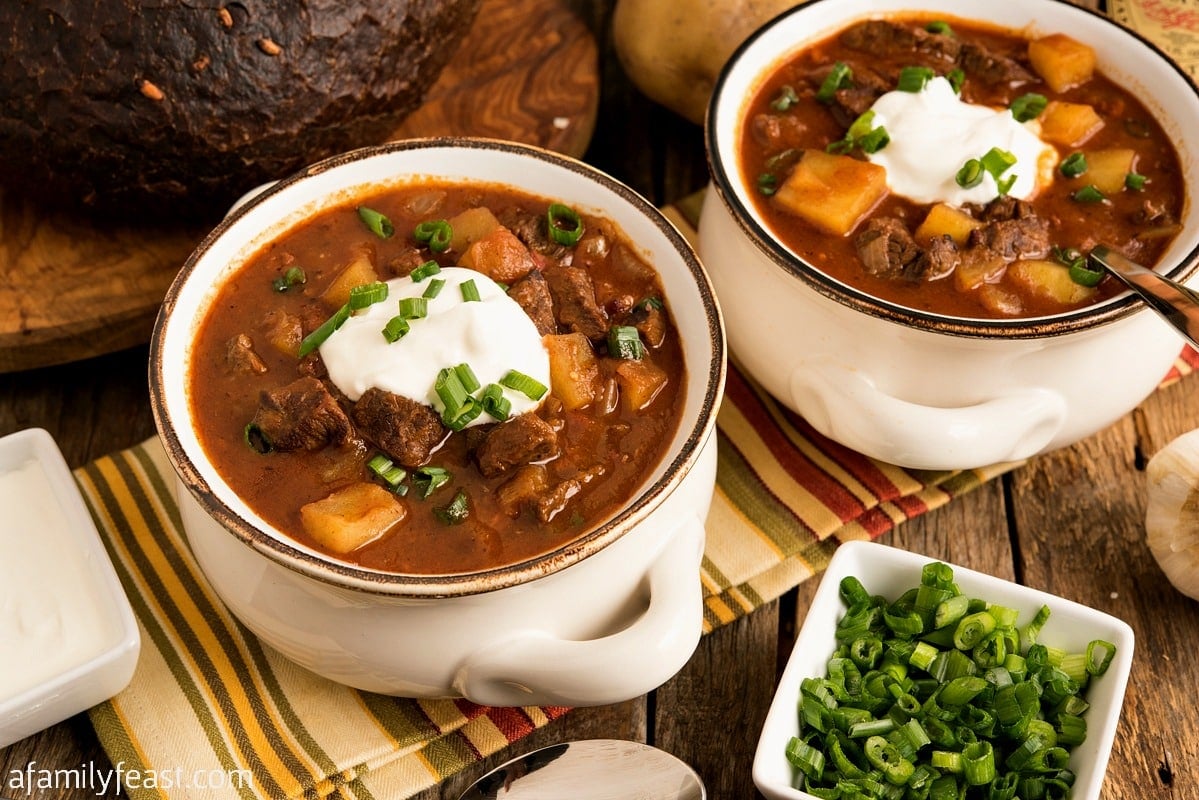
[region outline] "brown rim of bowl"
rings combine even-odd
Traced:
[[[716,109],[721,102],[723,88],[731,73],[748,49],[770,29],[783,20],[821,3],[837,0],[811,0],[806,4],[784,11],[761,26],[737,47],[720,72],[714,85],[704,124],[705,146],[709,171],[718,194],[738,225],[760,251],[778,266],[826,297],[861,312],[909,327],[962,337],[1023,339],[1056,336],[1111,323],[1148,308],[1143,300],[1127,291],[1099,304],[1052,316],[1017,319],[996,319],[952,317],[910,308],[877,298],[829,276],[785,247],[754,217],[740,200],[735,189],[742,183],[736,174],[731,175],[717,153]],[[1199,89],[1184,71],[1156,45],[1138,32],[1125,28],[1098,11],[1074,5],[1066,0],[1048,0],[1078,13],[1091,16],[1139,42],[1179,76],[1199,103]],[[1199,248],[1198,244],[1165,275],[1179,281],[1189,279],[1199,265]],[[921,12],[918,6],[904,10],[905,14]]]
[[[318,162],[270,187],[231,213],[208,234],[189,257],[166,293],[152,332],[149,363],[151,405],[155,421],[168,456],[180,478],[206,511],[242,542],[289,569],[330,584],[388,596],[430,598],[477,594],[520,584],[554,573],[595,553],[614,542],[661,504],[676,483],[690,471],[703,445],[714,431],[717,406],[725,381],[726,357],[723,324],[709,279],[689,242],[651,203],[613,177],[574,158],[533,146],[482,138],[438,137],[395,142],[353,150]],[[379,572],[334,559],[318,557],[279,537],[269,535],[240,516],[209,487],[175,433],[162,389],[163,341],[167,321],[183,286],[200,258],[224,232],[253,207],[306,178],[352,162],[389,152],[430,149],[463,148],[502,151],[545,161],[603,185],[650,219],[677,251],[694,280],[704,308],[711,358],[700,413],[677,454],[658,481],[642,490],[635,500],[608,522],[544,555],[506,566],[469,573],[434,575]]]

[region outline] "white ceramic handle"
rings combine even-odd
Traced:
[[[910,468],[937,470],[971,468],[1032,457],[1047,446],[1066,419],[1066,402],[1058,393],[1042,388],[1019,388],[964,407],[933,407],[902,400],[879,389],[869,378],[856,371],[826,362],[802,362],[791,375],[790,387],[794,405],[817,430],[848,447],[887,462]]]
[[[647,572],[648,607],[633,623],[618,632],[592,640],[566,640],[542,630],[521,630],[513,636],[494,641],[468,658],[455,676],[454,687],[466,698],[480,704],[496,706],[553,705],[578,706],[611,704],[637,697],[666,682],[689,658],[701,636],[703,610],[699,572],[704,539],[703,522],[693,515],[682,524]]]

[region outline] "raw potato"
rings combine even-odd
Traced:
[[[303,505],[300,510],[301,522],[306,533],[323,546],[336,553],[349,553],[379,538],[406,517],[407,509],[394,495],[377,484],[355,483],[337,490],[325,498]]]
[[[882,166],[843,155],[830,154],[820,150],[806,150],[792,172],[779,188],[772,199],[780,206],[826,232],[841,235],[847,235],[858,223],[887,193],[886,170]]]
[[[785,10],[801,4],[802,0],[617,0],[613,18],[613,41],[620,63],[631,80],[647,97],[697,124],[702,123],[716,77],[735,48],[760,25]]]

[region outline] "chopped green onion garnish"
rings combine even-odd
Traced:
[[[659,310],[664,308],[664,303],[660,298],[651,296],[643,299],[633,307],[639,309],[650,309]]]
[[[830,143],[826,148],[826,152],[837,153],[847,153],[855,147],[860,147],[864,152],[871,153],[876,152],[886,146],[890,139],[889,135],[883,126],[875,127],[874,122],[875,112],[872,108],[859,116],[849,127],[843,139]]]
[[[397,315],[389,320],[382,330],[382,334],[388,343],[393,343],[397,341],[409,332],[410,326],[407,320],[401,315]]]
[[[1090,287],[1096,286],[1103,278],[1105,274],[1103,268],[1093,268],[1087,260],[1083,259],[1078,262],[1073,263],[1068,266],[1069,274],[1072,280],[1076,283],[1083,286]]]
[[[934,70],[928,67],[920,66],[905,66],[900,71],[896,88],[900,91],[915,93],[922,91],[926,85],[936,74]]]
[[[474,301],[480,301],[480,295],[474,279],[469,279],[460,283],[460,290],[463,301],[469,302]]]
[[[615,358],[631,360],[640,360],[644,354],[644,347],[641,341],[637,328],[632,326],[623,326],[617,325],[610,328],[607,336],[608,354]]]
[[[955,35],[951,26],[945,20],[935,20],[926,24],[925,29],[927,32],[941,35],[947,35],[951,36]]]
[[[385,239],[390,238],[394,233],[394,227],[390,220],[384,215],[368,207],[362,206],[358,206],[357,211],[359,217],[369,230],[380,238]]]
[[[257,423],[251,422],[246,424],[243,430],[243,438],[246,444],[257,453],[265,455],[273,450],[273,447]]]
[[[409,276],[413,282],[420,282],[430,276],[440,272],[440,266],[436,260],[428,260],[411,271]]]
[[[960,95],[965,79],[965,74],[963,70],[959,68],[953,68],[945,76],[948,81],[955,92]]]
[[[444,468],[432,466],[427,466],[416,469],[412,477],[412,483],[420,493],[421,498],[428,498],[437,489],[449,482],[452,477],[451,473]]]
[[[498,381],[501,385],[519,392],[536,401],[541,399],[549,389],[532,377],[515,370],[511,370]]]
[[[800,99],[792,86],[788,85],[782,86],[778,95],[771,101],[770,105],[774,110],[781,111],[786,111]]]
[[[470,366],[466,363],[462,363],[453,368],[456,374],[463,387],[468,393],[472,393],[480,388],[480,382]]]
[[[389,289],[387,283],[377,282],[359,285],[351,288],[349,295],[349,306],[351,311],[357,311],[384,300],[388,297]]]
[[[463,385],[458,373],[454,368],[447,367],[440,370],[435,381],[434,390],[448,413],[453,414],[470,399],[470,394]]]
[[[294,285],[306,283],[306,274],[301,268],[292,266],[283,275],[275,279],[272,283],[274,290],[281,293],[286,291]]]
[[[1072,178],[1084,174],[1088,167],[1085,154],[1080,151],[1076,151],[1063,160],[1059,166],[1059,170],[1063,176]]]
[[[1015,164],[1017,160],[1015,155],[1010,152],[997,147],[992,147],[980,159],[982,165],[984,169],[997,179]]]
[[[573,209],[561,203],[551,203],[547,211],[547,228],[550,236],[557,244],[570,247],[574,246],[581,237],[584,227],[580,215]]]
[[[1079,202],[1090,203],[1101,202],[1106,199],[1102,192],[1097,189],[1094,185],[1087,185],[1078,190],[1071,195],[1073,199]]]
[[[370,471],[382,480],[394,491],[401,489],[407,490],[402,484],[407,475],[407,471],[382,454],[377,454],[368,461],[367,466]]]
[[[320,326],[303,339],[298,350],[298,357],[302,358],[314,351],[350,318],[351,312],[348,302],[340,308]]]
[[[447,220],[437,220],[425,221],[417,224],[414,230],[414,238],[420,243],[428,245],[433,252],[443,252],[448,249],[453,235],[452,229]]]
[[[1146,176],[1141,174],[1131,172],[1126,175],[1124,183],[1125,187],[1133,191],[1139,191],[1143,190],[1147,180]]]
[[[484,411],[497,420],[502,421],[507,419],[511,411],[511,401],[503,393],[503,388],[498,384],[492,383],[485,388],[479,398]]]
[[[1028,93],[1016,98],[1010,105],[1010,110],[1014,118],[1019,122],[1026,122],[1036,118],[1045,110],[1048,101],[1044,95],[1036,93]]]
[[[778,185],[778,179],[776,175],[768,173],[761,173],[758,177],[756,183],[759,192],[766,196],[771,196],[777,191]]]
[[[427,299],[423,297],[406,297],[400,299],[398,305],[399,315],[405,319],[415,319],[427,317]]]
[[[433,509],[434,513],[441,522],[447,525],[455,525],[464,522],[469,516],[469,508],[468,499],[465,491],[460,489],[448,506]]]
[[[453,431],[461,431],[471,422],[482,414],[484,409],[481,403],[473,397],[468,396],[462,404],[452,411],[448,408],[442,413],[442,422]]]
[[[422,295],[423,298],[428,299],[436,298],[446,283],[445,279],[433,278],[429,283]]]
[[[870,154],[874,153],[884,148],[890,141],[890,137],[885,128],[880,126],[871,130],[870,132],[858,140],[858,145],[865,153]]]
[[[852,71],[846,63],[838,61],[833,66],[830,72],[822,82],[815,97],[819,102],[828,103],[834,98],[836,91],[849,85],[852,78]]]
[[[980,159],[970,159],[960,168],[955,177],[956,184],[963,188],[971,188],[981,183],[984,173]]]

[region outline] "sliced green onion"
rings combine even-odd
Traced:
[[[463,301],[467,302],[476,301],[480,301],[480,295],[474,279],[469,279],[460,283],[460,291]]]
[[[640,360],[644,354],[644,347],[641,341],[639,333],[636,327],[630,326],[615,325],[610,328],[607,335],[608,354],[615,358],[629,360]]]
[[[453,414],[471,399],[470,394],[465,388],[457,371],[453,368],[446,367],[440,370],[435,380],[434,390],[444,406],[446,413]]]
[[[1124,183],[1125,187],[1133,191],[1139,191],[1143,190],[1148,178],[1144,175],[1133,172],[1131,172],[1126,175]]]
[[[990,783],[995,780],[997,775],[993,745],[985,739],[968,744],[962,751],[962,773],[967,785],[978,786]]]
[[[945,76],[950,83],[956,94],[960,95],[965,79],[965,72],[959,68],[953,68]]]
[[[454,367],[454,371],[465,390],[468,394],[473,394],[481,385],[472,368],[467,363],[461,363]]]
[[[980,159],[969,159],[958,171],[955,177],[956,184],[963,188],[972,188],[978,185],[982,182],[984,173]]]
[[[434,509],[434,514],[443,524],[450,525],[462,524],[469,516],[469,503],[465,491],[460,489],[450,503],[446,506]]]
[[[1078,202],[1091,203],[1101,202],[1106,199],[1102,192],[1093,185],[1089,184],[1073,193],[1071,197]]]
[[[915,93],[922,91],[930,80],[936,76],[935,71],[929,67],[921,66],[904,66],[900,71],[896,88],[900,91]]]
[[[414,237],[417,242],[427,245],[434,252],[443,252],[448,249],[453,236],[452,228],[446,219],[421,222],[415,226]]]
[[[394,227],[390,220],[383,214],[375,210],[365,206],[357,206],[357,213],[360,219],[370,231],[380,238],[387,239],[394,235]]]
[[[500,421],[504,421],[509,417],[511,410],[511,401],[503,395],[503,389],[500,385],[493,383],[485,387],[479,399],[484,411],[492,417]]]
[[[640,301],[633,307],[636,309],[647,309],[660,310],[664,308],[664,303],[660,298],[653,296],[647,296]]]
[[[1017,158],[1013,153],[997,147],[993,147],[980,158],[981,165],[984,169],[997,179],[1005,172],[1016,164]]]
[[[350,318],[351,312],[348,302],[340,308],[320,326],[302,340],[297,354],[298,358],[302,358],[314,351]]]
[[[408,320],[401,315],[398,315],[393,317],[387,322],[382,330],[382,334],[388,343],[393,343],[399,340],[410,331],[410,326]]]
[[[1080,151],[1076,151],[1063,160],[1059,166],[1059,170],[1062,175],[1070,178],[1077,177],[1085,173],[1088,167],[1085,154]]]
[[[1071,264],[1068,268],[1070,279],[1077,284],[1087,287],[1092,287],[1097,285],[1101,282],[1105,275],[1105,271],[1100,267],[1098,268],[1092,267],[1088,261],[1084,260]]]
[[[376,454],[367,463],[368,469],[385,483],[394,491],[402,489],[406,492],[403,482],[407,476],[407,471],[382,454]]]
[[[498,382],[503,386],[518,391],[532,400],[540,400],[548,390],[546,386],[530,376],[515,370],[509,370]]]
[[[833,66],[830,72],[824,79],[816,94],[816,100],[826,104],[832,101],[837,91],[848,86],[852,78],[852,71],[846,63],[838,61]]]
[[[285,292],[293,286],[306,283],[306,275],[303,269],[293,266],[286,270],[284,274],[278,277],[272,281],[272,286],[274,290],[281,293]]]
[[[788,85],[784,85],[780,89],[779,93],[770,103],[771,108],[778,111],[785,111],[800,100],[792,86]]]
[[[787,759],[793,766],[801,771],[810,781],[819,781],[823,774],[825,759],[823,753],[805,742],[794,736],[788,743],[785,749],[785,755]]]
[[[406,319],[415,319],[427,317],[427,299],[423,297],[406,297],[400,299],[398,305],[400,316]]]
[[[886,780],[894,786],[904,786],[915,770],[915,765],[910,761],[902,757],[895,746],[880,736],[875,736],[868,738],[863,749],[870,764],[882,772]]]
[[[1093,640],[1087,644],[1086,653],[1086,670],[1089,675],[1103,675],[1111,664],[1116,651],[1115,645],[1105,640]],[[1100,649],[1104,650],[1102,658],[1096,660],[1096,652]]]
[[[453,475],[446,469],[434,466],[423,466],[414,471],[412,478],[412,483],[419,492],[422,499],[427,499],[436,490],[450,481]]]
[[[409,276],[413,282],[420,282],[427,278],[440,272],[440,266],[438,262],[434,260],[428,260],[411,271]]]
[[[945,20],[935,20],[925,24],[925,30],[930,33],[941,35],[945,35],[954,36],[955,34],[951,26]]]
[[[351,311],[357,311],[384,300],[388,297],[390,287],[385,283],[377,281],[372,283],[355,286],[350,290],[348,304]]]
[[[779,184],[778,177],[772,173],[760,173],[756,181],[756,185],[759,192],[765,196],[771,196],[776,193]]]
[[[1048,101],[1044,95],[1037,93],[1028,93],[1015,98],[1009,108],[1015,120],[1022,123],[1036,118],[1045,110]]]
[[[859,139],[857,143],[861,150],[868,154],[872,154],[884,148],[890,141],[890,136],[886,128],[881,126],[871,130],[871,131]]]
[[[584,226],[580,215],[573,209],[561,203],[551,203],[547,211],[547,228],[550,236],[557,244],[569,247],[573,247],[579,240],[584,230]]]
[[[426,299],[432,299],[437,297],[446,284],[444,279],[435,278],[430,280],[428,285],[422,295]]]
[[[442,413],[442,423],[455,432],[465,429],[471,422],[483,413],[483,405],[473,397],[468,396],[461,405],[452,410],[448,408]]]
[[[246,424],[243,430],[243,440],[249,447],[259,454],[264,455],[273,451],[273,446],[261,429],[256,423],[252,422]]]

